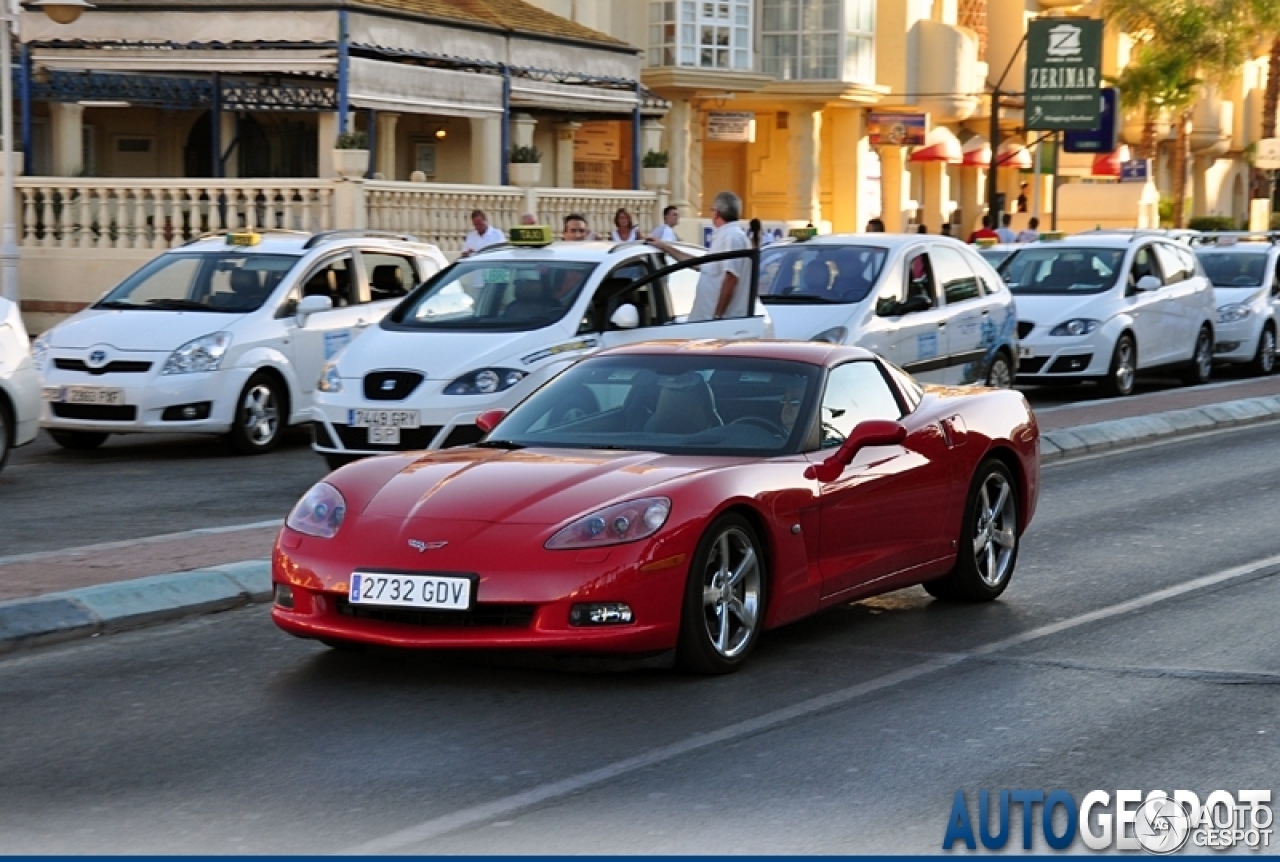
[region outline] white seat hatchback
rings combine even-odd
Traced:
[[[40,401],[40,381],[30,354],[30,342],[16,303],[0,296],[0,469],[2,469],[11,450],[30,442],[37,436]]]
[[[400,298],[448,263],[436,247],[404,237],[354,231],[334,231],[316,235],[271,231],[204,238],[161,254],[87,308],[42,335],[32,347],[44,387],[41,423],[62,447],[93,449],[114,433],[224,433],[238,453],[255,454],[273,449],[287,425],[309,422],[311,402],[321,367],[366,327],[377,322]]]
[[[1203,234],[1194,250],[1213,286],[1217,311],[1214,357],[1217,362],[1246,365],[1254,375],[1272,374],[1276,368],[1277,317],[1280,313],[1280,234]]]

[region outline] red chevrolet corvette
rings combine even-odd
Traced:
[[[851,600],[920,583],[937,598],[983,602],[1001,595],[1013,574],[1020,537],[1034,513],[1039,485],[1038,424],[1017,391],[922,387],[905,373],[862,349],[817,343],[759,342],[644,343],[597,354],[571,367],[507,414],[482,414],[489,435],[474,447],[373,458],[344,467],[313,487],[291,512],[274,548],[274,620],[285,631],[340,647],[358,644],[442,648],[526,648],[558,653],[670,654],[694,671],[724,674],[741,666],[765,630]]]

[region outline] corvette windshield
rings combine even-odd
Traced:
[[[1105,292],[1116,284],[1125,254],[1123,249],[1070,247],[1052,248],[1030,247],[1019,251],[998,267],[1000,273],[1014,294],[1089,294]]]
[[[529,331],[542,328],[560,320],[571,308],[597,264],[590,262],[570,262],[550,260],[522,260],[481,258],[457,263],[413,293],[386,318],[388,325],[407,328],[461,331]]]
[[[879,277],[887,256],[886,249],[872,246],[810,246],[795,244],[768,249],[762,256],[759,290],[762,301],[768,304],[795,304],[854,303],[866,298]]]
[[[810,432],[819,368],[802,363],[733,357],[630,355],[587,359],[566,371],[513,410],[481,445],[551,447],[662,452],[670,454],[706,454],[772,456],[793,451]]]
[[[297,255],[265,254],[230,250],[216,253],[170,253],[159,256],[128,278],[95,304],[94,308],[113,309],[170,310],[228,313],[246,313],[259,309],[299,259]]]
[[[1197,256],[1214,287],[1260,287],[1263,283],[1266,271],[1267,257],[1266,253],[1249,253],[1199,252]]]

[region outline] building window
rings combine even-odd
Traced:
[[[762,71],[780,80],[841,80],[853,83],[875,83],[874,53],[875,0],[762,0]]]
[[[752,0],[650,0],[650,26],[648,60],[650,66],[677,66],[740,71],[749,71],[752,67]]]

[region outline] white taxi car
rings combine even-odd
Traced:
[[[40,383],[30,352],[30,342],[16,303],[0,296],[0,470],[4,465],[11,449],[24,445],[37,436],[40,401]]]
[[[581,357],[607,347],[654,339],[732,339],[773,337],[771,321],[763,305],[755,302],[753,315],[744,318],[687,322],[698,281],[698,265],[735,257],[755,258],[754,250],[709,255],[696,246],[683,247],[694,259],[674,265],[666,255],[645,243],[552,242],[548,227],[512,228],[511,241],[460,260],[424,284],[323,369],[313,410],[314,447],[334,468],[362,456],[398,450],[444,448],[474,443],[484,436],[475,419],[484,411],[512,406]],[[583,390],[584,406],[596,410],[593,393]]]
[[[1268,375],[1274,372],[1276,364],[1277,313],[1280,308],[1280,234],[1221,234],[1205,233],[1199,239],[1194,251],[1213,286],[1217,311],[1215,361],[1247,365],[1255,375]]]
[[[1131,394],[1137,373],[1156,369],[1176,370],[1187,384],[1205,383],[1211,377],[1216,311],[1212,287],[1190,246],[1156,233],[1117,233],[1093,232],[1057,240],[1043,240],[1023,246],[998,268],[1018,303],[1019,382],[1098,381],[1111,396]]]
[[[402,237],[359,231],[334,231],[314,235],[283,231],[233,233],[194,241],[161,254],[90,306],[39,337],[32,347],[44,387],[41,423],[61,446],[84,449],[99,446],[113,433],[198,432],[225,434],[237,452],[253,455],[273,449],[286,425],[309,422],[312,397],[321,368],[364,328],[376,322],[419,282],[448,264],[436,247]]]
[[[769,309],[778,337],[857,345],[878,353],[924,381],[951,384],[977,383],[1006,388],[1013,384],[1017,364],[1014,299],[994,270],[971,247],[949,237],[912,234],[867,233],[852,235],[827,235],[772,244],[761,252],[760,297]]]

